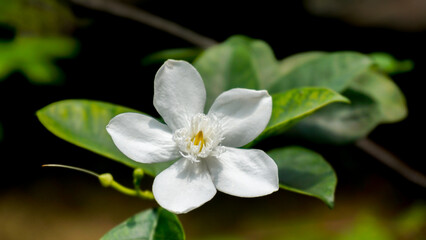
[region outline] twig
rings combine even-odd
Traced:
[[[163,31],[178,37],[187,41],[199,47],[203,48],[207,48],[218,43],[215,40],[208,38],[190,30],[175,23],[152,14],[141,9],[115,1],[109,0],[69,0],[73,3],[89,8],[97,10],[106,12],[118,16],[134,20]]]
[[[65,165],[59,164],[45,164],[41,166],[44,167],[57,167],[70,169],[86,173],[87,174],[94,176],[98,178],[99,178],[100,175],[96,173],[95,172],[80,168],[72,166]]]
[[[426,178],[422,173],[418,172],[411,168],[399,159],[394,155],[384,148],[380,146],[371,140],[367,138],[363,138],[356,142],[356,146],[363,150],[367,153],[373,156],[378,160],[389,167],[396,171],[410,181],[419,185],[426,188]]]

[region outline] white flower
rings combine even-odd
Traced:
[[[200,75],[194,67],[185,61],[168,60],[157,72],[154,83],[154,106],[164,120],[167,125],[161,123],[155,119],[146,115],[134,113],[124,113],[116,116],[110,122],[107,129],[117,147],[126,155],[135,161],[143,163],[155,163],[179,159],[172,165],[156,176],[153,185],[153,193],[158,203],[164,208],[175,213],[186,213],[198,207],[213,198],[217,190],[232,195],[242,197],[256,197],[266,195],[278,190],[278,169],[274,161],[264,151],[253,149],[237,149],[253,140],[264,130],[271,116],[272,104],[271,96],[265,91],[260,91],[245,89],[232,89],[221,94],[215,101],[207,114],[203,114],[206,97],[205,87]]]

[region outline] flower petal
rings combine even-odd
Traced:
[[[124,113],[116,116],[111,120],[107,127],[107,130],[118,149],[132,160],[143,163],[153,163],[174,160],[181,157],[177,145],[173,140],[171,131],[168,127],[149,116],[137,113]]]
[[[203,112],[206,98],[206,91],[201,77],[197,70],[190,64],[184,61],[167,60],[158,71],[155,77],[154,86],[154,105],[156,109],[170,128],[174,131],[185,126],[193,115]]]
[[[205,163],[203,162],[194,163],[189,160],[182,158],[155,177],[153,185],[153,193],[156,200],[162,207],[176,214],[186,213],[200,206],[210,200],[216,193],[216,189],[213,183]]]
[[[279,186],[278,175],[278,168],[276,164],[266,153],[261,150],[253,149],[241,149],[225,147],[225,151],[218,157],[211,157],[206,160],[212,178],[217,190],[232,195],[242,197],[256,197],[266,195],[278,190]]]
[[[272,99],[268,92],[264,90],[259,91],[247,89],[240,89],[232,89],[221,94],[218,97],[213,104],[208,114],[212,114],[222,119],[224,139],[221,145],[233,147],[240,147],[252,141],[264,130],[268,123],[272,112]]]

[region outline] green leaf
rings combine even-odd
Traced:
[[[256,142],[267,137],[280,134],[301,119],[311,114],[315,111],[329,104],[336,102],[342,102],[349,103],[349,100],[335,91],[326,88],[310,87],[293,89],[286,92],[272,95],[273,103],[271,118],[267,126],[260,136],[254,141]]]
[[[205,51],[193,63],[203,78],[207,89],[207,102],[206,107],[210,106],[214,100],[220,93],[235,87],[257,89],[266,89],[271,93],[277,93],[300,87],[320,87],[329,88],[338,92],[347,88],[352,80],[372,65],[372,61],[368,56],[355,52],[337,52],[333,53],[315,52],[310,52],[293,55],[281,61],[277,61],[271,48],[268,44],[263,41],[241,36],[234,36],[220,44],[212,47]]]
[[[284,75],[279,76],[275,81],[268,89],[270,93],[275,93],[285,91],[294,88],[312,86],[325,87],[340,92],[348,87],[351,81],[361,73],[368,69],[372,64],[370,58],[365,55],[355,52],[337,52],[328,54],[315,53],[295,65],[293,61],[287,61],[291,66],[286,70]],[[280,67],[285,69],[285,63]]]
[[[251,39],[241,36],[234,36],[223,43],[212,47],[203,52],[195,61],[193,64],[200,73],[204,81],[206,87],[207,93],[206,108],[210,107],[216,97],[223,92],[232,88],[240,88],[259,89],[260,77],[270,74],[269,66],[267,63],[259,65],[259,60],[255,56],[264,54],[261,49],[265,48],[266,44],[257,42],[253,43]]]
[[[295,146],[286,147],[284,148],[276,149],[266,152],[277,163],[278,169],[280,187],[287,190],[315,197],[320,199],[326,203],[332,209],[334,205],[334,194],[337,182],[337,178],[333,169],[323,157],[317,153],[301,147]]]
[[[307,63],[308,62],[318,58],[326,55],[328,53],[324,52],[310,51],[312,52],[307,52],[299,53],[292,55],[280,61],[278,66],[278,70],[280,74],[281,75],[285,75],[289,73],[302,65]]]
[[[184,240],[185,236],[183,228],[176,215],[173,214],[162,208],[152,209],[146,210],[131,217],[111,230],[100,239],[103,240],[167,240],[171,239],[176,240]]]
[[[372,99],[366,95],[350,89],[348,89],[342,94],[350,100],[351,104],[338,103],[332,104],[321,109],[299,122],[286,133],[311,140],[315,142],[333,144],[344,144],[352,142],[362,137],[364,137],[378,125],[382,118],[378,104]]]
[[[400,73],[411,71],[414,67],[414,65],[413,61],[409,60],[404,60],[400,61],[395,58],[391,55],[387,53],[381,52],[376,52],[369,54],[369,55],[378,68],[385,73],[391,74],[395,74]]]
[[[191,62],[202,52],[202,49],[196,48],[179,48],[177,49],[170,49],[164,50],[150,54],[143,58],[141,62],[144,66],[157,63],[164,63],[167,59],[183,60]]]
[[[120,152],[113,142],[106,130],[106,126],[113,117],[121,113],[130,112],[140,112],[132,109],[104,102],[88,100],[65,100],[53,103],[37,111],[37,116],[41,123],[50,131],[57,136],[69,142],[134,168],[142,168],[148,174],[154,176],[169,166],[172,162],[153,164],[144,164],[133,161]]]
[[[367,95],[377,102],[382,116],[381,123],[391,123],[403,120],[407,115],[407,110],[406,101],[404,95],[396,84],[389,77],[385,75],[372,70],[364,73],[354,80],[351,85],[350,88]]]

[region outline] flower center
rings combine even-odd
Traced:
[[[192,140],[193,144],[199,146],[200,146],[200,148],[199,152],[201,152],[203,147],[205,144],[203,136],[203,132],[200,130],[197,134]]]
[[[214,116],[206,115],[199,113],[192,117],[186,126],[180,129],[176,130],[173,136],[173,139],[177,144],[180,150],[181,155],[186,158],[194,162],[198,162],[202,159],[207,157],[211,155],[216,156],[223,152],[223,148],[220,145],[220,143],[223,139],[222,127],[220,121]]]

